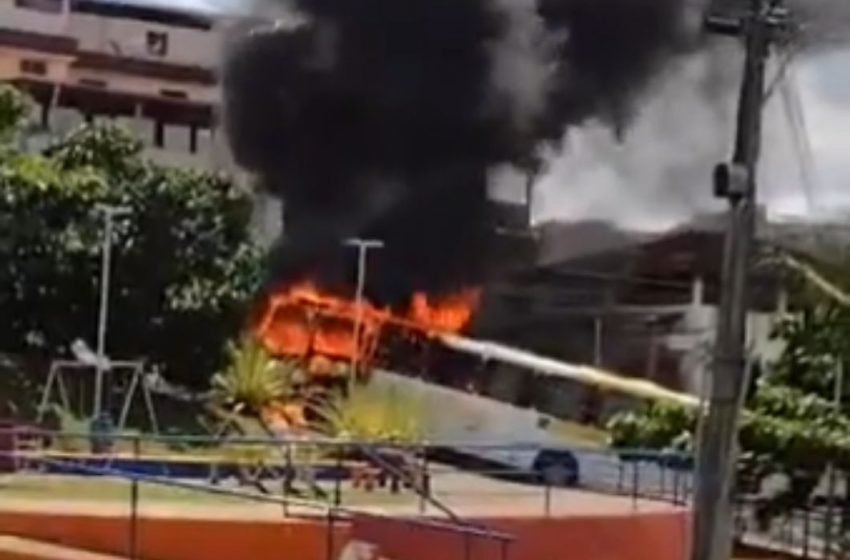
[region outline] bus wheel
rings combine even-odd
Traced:
[[[540,482],[552,487],[569,487],[577,485],[579,476],[577,462],[574,456],[567,452],[560,452],[556,453],[548,452],[543,452],[538,458],[535,465],[535,469],[538,474]]]

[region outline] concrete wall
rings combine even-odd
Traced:
[[[54,13],[19,7],[11,0],[4,0],[0,5],[0,25],[5,28],[51,35],[63,35],[79,40],[80,49],[158,61],[196,65],[214,68],[220,59],[222,44],[222,34],[216,25],[207,30],[170,25],[127,18],[105,17],[93,14],[72,12],[68,14]],[[164,56],[153,53],[147,48],[147,32],[165,33],[168,38],[168,50]]]
[[[78,40],[82,50],[102,52],[112,54],[122,54],[129,57],[215,68],[220,60],[221,37],[216,28],[208,30],[185,28],[152,22],[144,22],[131,19],[109,18],[91,14],[72,13],[69,19],[68,34]],[[163,56],[153,54],[147,47],[147,35],[150,31],[167,34],[168,41],[167,53]]]
[[[300,560],[334,560],[347,539],[351,528],[340,521],[330,530],[334,538],[328,539],[328,529],[324,520],[296,519],[283,519],[277,521],[164,517],[141,517],[137,526],[137,558],[164,560],[219,560],[293,558]],[[91,514],[53,514],[38,512],[14,512],[2,511],[0,515],[0,533],[31,538],[98,552],[130,557],[130,525],[128,517]],[[334,549],[328,554],[328,545]]]
[[[83,80],[95,80],[104,83],[106,89],[149,97],[159,97],[163,90],[181,91],[185,94],[187,100],[205,103],[215,103],[219,101],[220,95],[217,87],[182,81],[174,81],[144,76],[132,76],[106,71],[83,68],[71,68],[63,80],[71,84],[78,84]]]
[[[50,82],[62,82],[68,79],[69,68],[73,57],[53,54],[46,54],[42,52],[24,49],[12,49],[0,46],[0,80],[10,80],[21,76],[20,64],[22,60],[32,60],[44,62],[46,69],[46,74],[38,78]]]
[[[368,560],[383,558],[390,560],[670,560],[683,560],[687,555],[688,526],[686,512],[648,513],[629,515],[593,515],[562,518],[525,518],[509,516],[470,520],[474,525],[501,531],[515,537],[509,546],[503,547],[493,540],[479,537],[466,537],[452,532],[424,529],[401,521],[376,519],[355,519],[352,530],[352,540],[375,545],[377,554],[367,556]]]
[[[503,549],[490,541],[478,538],[468,541],[457,532],[427,529],[401,520],[355,517],[352,523],[336,522],[330,532],[325,519],[282,519],[278,521],[167,517],[143,517],[139,520],[137,538],[137,557],[161,560],[218,560],[291,558],[300,560],[518,560],[684,560],[687,554],[687,514],[683,510],[667,513],[640,513],[617,515],[594,515],[558,518],[526,518],[509,516],[468,520],[478,526],[487,527],[513,535],[515,539],[502,556]],[[129,520],[126,516],[53,514],[32,512],[1,512],[0,533],[29,537],[104,553],[129,556]],[[353,541],[369,545],[375,555],[359,556],[350,545]]]
[[[13,0],[4,0],[0,5],[0,20],[2,27],[12,29],[42,33],[55,35],[62,34],[66,26],[66,19],[64,15],[60,13],[52,13],[16,7]]]
[[[680,366],[681,377],[686,389],[693,394],[700,394],[705,388],[705,379],[711,364],[711,356],[717,325],[718,308],[714,306],[695,304],[684,310],[684,318],[672,334],[663,337],[663,343],[670,349],[683,351],[683,356]],[[778,306],[777,311],[768,313],[750,312],[747,317],[748,343],[749,354],[755,359],[769,362],[778,359],[784,347],[782,341],[771,339],[771,333],[777,321],[784,316],[785,311]]]

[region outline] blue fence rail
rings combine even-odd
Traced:
[[[447,513],[426,490],[439,486],[439,480],[465,473],[493,479],[525,483],[525,493],[538,493],[542,507],[549,508],[555,486],[542,476],[531,458],[543,451],[542,446],[528,443],[430,442],[419,444],[389,444],[385,442],[355,442],[324,438],[244,437],[223,439],[207,436],[112,434],[110,451],[96,454],[88,453],[91,434],[31,430],[0,429],[0,452],[6,451],[5,469],[11,469],[13,460],[21,467],[39,460],[39,472],[80,474],[79,465],[125,474],[205,481],[212,485],[226,478],[240,478],[261,486],[265,481],[288,480],[307,474],[320,488],[329,492],[336,505],[342,505],[341,485],[344,481],[386,485],[396,492],[411,491],[437,509]],[[636,450],[613,450],[572,446],[557,448],[547,445],[544,451],[573,457],[577,468],[576,476],[567,478],[568,485],[595,492],[629,497],[636,503],[641,500],[660,500],[676,504],[686,504],[692,492],[693,481],[690,459],[684,455]],[[483,494],[496,486],[480,485],[479,492]],[[4,460],[0,456],[0,470],[4,469]],[[14,449],[14,458],[7,454]]]

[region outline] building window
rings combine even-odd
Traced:
[[[184,91],[180,90],[168,89],[161,89],[159,94],[164,97],[174,99],[188,99],[188,94]]]
[[[152,55],[160,56],[164,56],[168,54],[168,36],[166,32],[151,31],[147,31],[146,38],[147,52]]]
[[[19,62],[19,68],[21,73],[39,76],[45,76],[47,73],[47,64],[44,60],[26,59],[21,59]]]
[[[49,13],[62,13],[63,0],[15,0],[15,6],[19,8],[32,10]]]
[[[100,80],[88,78],[83,78],[78,81],[78,83],[83,86],[100,89],[107,89],[107,82]]]

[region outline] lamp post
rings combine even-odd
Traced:
[[[126,207],[106,205],[98,205],[97,210],[103,214],[105,222],[102,246],[102,254],[99,313],[96,350],[97,354],[93,416],[95,420],[99,419],[102,413],[104,381],[105,372],[107,368],[105,348],[108,314],[112,242],[115,219],[130,214],[131,210]]]
[[[354,350],[351,359],[351,369],[348,383],[352,383],[356,377],[360,347],[360,338],[361,324],[363,320],[363,303],[366,279],[367,255],[370,250],[384,248],[384,242],[374,239],[349,238],[345,240],[344,245],[355,248],[358,252],[357,276],[355,298],[355,311],[356,313],[354,327]]]

